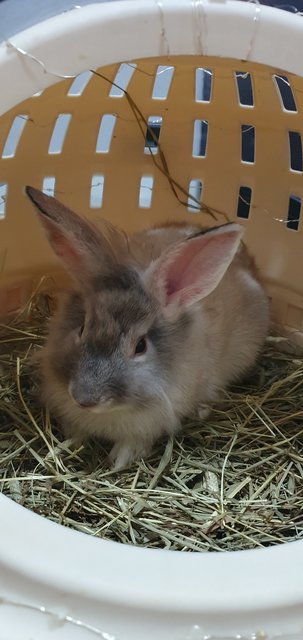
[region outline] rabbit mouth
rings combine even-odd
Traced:
[[[108,401],[104,403],[102,403],[102,402],[90,408],[89,409],[90,412],[95,414],[108,413],[112,413],[116,411],[126,410],[125,409],[125,404],[120,404],[113,401]]]
[[[71,381],[68,387],[68,392],[73,402],[81,409],[86,412],[99,414],[104,413],[110,413],[125,408],[125,402],[122,397],[116,397],[107,392],[99,394],[94,394],[89,390],[76,386]]]

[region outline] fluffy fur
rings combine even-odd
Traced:
[[[257,275],[253,262],[240,242],[241,230],[237,225],[229,225],[203,233],[200,227],[184,225],[168,225],[140,232],[127,241],[128,248],[121,258],[111,255],[98,232],[93,238],[93,252],[90,252],[91,234],[87,247],[81,235],[81,278],[76,275],[75,260],[79,231],[87,223],[80,218],[66,226],[65,214],[58,213],[54,199],[41,200],[38,192],[32,189],[29,194],[43,216],[47,210],[48,235],[53,246],[58,232],[49,234],[49,219],[53,218],[64,239],[60,238],[60,257],[75,278],[75,289],[63,301],[51,324],[47,343],[41,354],[44,400],[65,426],[66,433],[80,441],[92,436],[105,438],[113,443],[111,458],[115,469],[120,469],[138,457],[147,455],[159,436],[176,432],[186,417],[196,414],[205,417],[222,390],[252,367],[263,344],[268,328],[268,301]],[[135,348],[141,336],[146,336],[147,353],[135,354]],[[66,242],[72,246],[73,265],[67,264],[64,254]],[[82,257],[87,251],[88,257],[85,263]],[[96,257],[98,244],[101,258]],[[57,212],[52,217],[52,207]]]

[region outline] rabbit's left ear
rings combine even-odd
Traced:
[[[168,248],[153,265],[147,274],[147,278],[149,285],[158,298],[164,310],[169,313],[171,308],[181,311],[209,295],[217,286],[223,277],[234,257],[239,246],[243,232],[243,228],[239,224],[229,223],[191,237]]]
[[[103,221],[103,230],[98,229],[53,197],[48,196],[39,190],[28,186],[25,192],[38,210],[40,221],[45,231],[50,244],[57,255],[76,281],[86,282],[90,277],[110,269],[113,261],[113,255],[114,235],[120,240],[122,236],[121,232],[105,221]]]

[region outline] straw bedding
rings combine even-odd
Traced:
[[[7,325],[0,325],[0,488],[3,493],[27,508],[58,523],[98,537],[145,547],[192,551],[213,551],[245,549],[273,545],[303,537],[302,495],[303,491],[303,360],[293,353],[282,337],[270,337],[256,368],[248,380],[227,392],[223,402],[204,423],[188,423],[177,438],[160,442],[150,457],[119,473],[109,471],[106,452],[102,443],[91,442],[77,450],[63,436],[59,425],[40,404],[37,377],[31,354],[42,345],[52,301],[46,294],[37,294],[25,311]]]

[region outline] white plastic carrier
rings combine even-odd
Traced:
[[[254,3],[229,0],[124,0],[75,6],[5,39],[0,46],[0,309],[2,316],[20,309],[43,274],[52,274],[60,280],[58,265],[42,233],[33,210],[24,193],[26,183],[41,188],[87,216],[102,215],[130,231],[163,219],[212,220],[195,210],[193,196],[217,212],[218,221],[238,219],[246,227],[245,240],[255,256],[271,296],[274,319],[297,343],[303,345],[303,223],[300,219],[303,190],[302,142],[303,122],[303,17]],[[252,551],[200,554],[141,549],[96,539],[49,522],[0,495],[0,640],[205,640],[303,640],[303,541]],[[145,139],[147,121],[160,138],[151,154]],[[170,178],[161,163],[160,148],[164,154]]]

